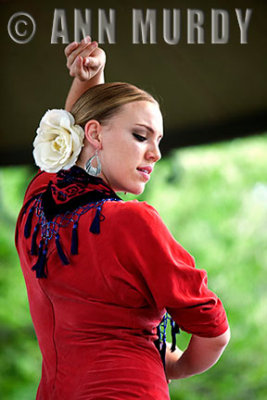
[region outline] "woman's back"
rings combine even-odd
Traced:
[[[124,202],[109,198],[103,205],[100,214],[100,232],[93,234],[90,230],[97,216],[97,207],[90,208],[85,204],[85,212],[80,215],[77,225],[77,254],[72,254],[74,220],[80,209],[75,207],[75,200],[79,204],[98,189],[103,197],[103,184],[91,186],[91,180],[81,168],[75,167],[60,174],[41,173],[34,179],[27,192],[25,199],[27,210],[23,209],[19,217],[17,228],[17,246],[27,286],[31,312],[43,358],[43,373],[37,399],[132,399],[137,398],[168,399],[168,390],[164,371],[159,353],[154,343],[157,338],[157,327],[167,309],[184,330],[203,336],[218,336],[227,329],[227,321],[220,300],[207,289],[205,272],[194,268],[192,257],[174,240],[154,209],[145,203],[134,201]],[[44,225],[43,211],[54,213],[53,209],[63,210],[72,209],[62,214],[54,215],[50,222],[58,221],[59,229],[53,224],[54,234],[48,242],[44,273],[47,277],[39,280],[32,268],[39,256],[31,254],[34,240],[39,244],[44,233],[44,228],[33,241],[33,233],[27,238],[20,232],[25,232],[25,225],[29,226],[30,214],[34,204],[38,204],[32,215],[31,232],[38,223]],[[52,193],[54,206],[49,199],[47,193]],[[63,265],[62,261],[70,261],[70,265]],[[80,176],[78,184],[73,178]],[[64,201],[64,193],[70,194]]]
[[[70,255],[72,224],[60,229],[60,241],[65,254],[71,259],[71,265],[62,265],[55,242],[55,238],[50,240],[47,254],[46,279],[37,279],[31,268],[35,263],[37,256],[31,255],[31,240],[25,238],[23,234],[17,235],[17,245],[27,286],[32,317],[43,357],[43,370],[38,399],[116,399],[120,398],[127,399],[142,397],[158,399],[168,398],[168,390],[160,356],[153,342],[156,338],[156,327],[162,318],[164,311],[159,311],[149,303],[149,296],[139,278],[127,270],[127,265],[120,264],[118,249],[127,245],[122,237],[116,237],[116,228],[121,207],[136,207],[136,202],[127,203],[112,201],[106,203],[103,209],[105,221],[101,222],[101,234],[92,234],[89,229],[95,214],[95,209],[90,210],[80,217],[78,230],[79,250],[77,255]],[[35,195],[41,186],[45,186],[45,178],[48,182],[52,175],[43,173],[35,179],[27,194],[27,199]],[[19,218],[17,230],[22,233],[32,205],[32,201],[26,213]],[[32,230],[37,222],[36,213],[32,220]],[[118,245],[114,250],[114,240]]]

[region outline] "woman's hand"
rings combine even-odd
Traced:
[[[65,53],[67,60],[67,67],[71,76],[74,77],[73,82],[66,99],[65,108],[67,111],[71,111],[72,106],[83,93],[88,89],[96,85],[104,83],[104,69],[106,61],[105,51],[98,47],[98,43],[94,41],[93,43],[88,35],[80,43],[74,42],[70,43],[65,49]]]
[[[65,49],[65,53],[67,60],[67,67],[69,70],[70,76],[77,78],[81,81],[88,81],[104,70],[105,65],[106,61],[106,56],[104,50],[98,47],[98,43],[95,41],[92,42],[90,37],[86,36],[80,43],[74,42],[70,43]]]

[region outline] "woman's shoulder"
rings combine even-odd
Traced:
[[[176,254],[177,259],[182,260],[190,266],[194,266],[194,259],[191,255],[176,239],[169,230],[167,226],[155,208],[144,201],[132,200],[134,201],[120,202],[111,202],[106,211],[103,213],[112,231],[117,233],[113,236],[117,241],[117,237],[130,239],[132,244],[135,243],[137,247],[141,248],[145,251],[144,247],[149,243],[156,248],[161,248],[163,253],[171,251]]]
[[[112,215],[110,216],[116,218],[118,217],[123,218],[125,217],[128,221],[130,217],[131,218],[142,220],[144,221],[156,218],[161,218],[155,208],[144,201],[132,200],[126,201],[112,202],[108,208],[108,212]]]
[[[30,182],[26,190],[24,198],[24,204],[26,203],[32,198],[42,192],[45,191],[51,179],[51,177],[55,174],[45,172],[40,170],[37,173]]]
[[[156,209],[145,201],[132,200],[130,201],[126,201],[112,202],[107,205],[106,212],[103,208],[103,213],[109,222],[111,226],[123,235],[130,235],[135,237],[136,233],[141,231],[148,236],[153,235],[160,235],[160,233],[164,235],[171,235],[166,225],[163,221]]]

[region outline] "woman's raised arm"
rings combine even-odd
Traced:
[[[67,66],[70,74],[74,79],[66,100],[65,107],[66,111],[70,111],[73,105],[80,96],[89,88],[99,84],[104,83],[104,69],[106,60],[106,56],[104,50],[98,47],[98,43],[94,41],[92,42],[90,37],[86,36],[80,43],[74,42],[70,43],[65,49],[65,53],[67,60]]]

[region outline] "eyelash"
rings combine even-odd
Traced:
[[[141,135],[134,133],[133,134],[133,135],[138,141],[143,142],[147,140],[147,138]]]

